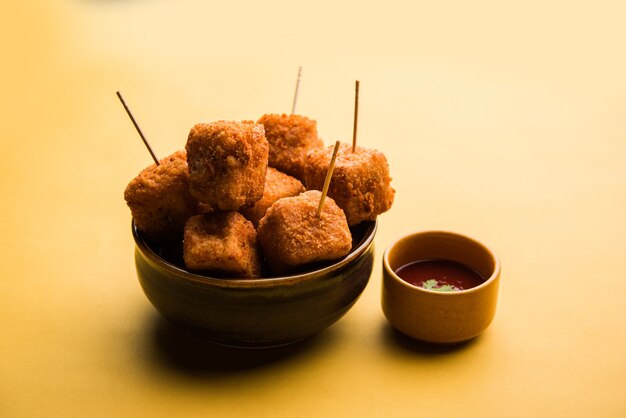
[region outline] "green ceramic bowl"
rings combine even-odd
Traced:
[[[191,273],[184,268],[180,255],[180,249],[156,246],[145,239],[133,224],[132,231],[136,243],[135,261],[138,278],[145,294],[152,304],[164,317],[177,324],[200,332],[213,342],[234,347],[270,347],[292,343],[314,335],[340,319],[354,304],[368,283],[373,267],[374,247],[373,242],[377,227],[377,222],[364,222],[352,228],[353,246],[349,254],[333,263],[311,267],[308,271],[296,275],[255,279],[235,279],[212,277]]]

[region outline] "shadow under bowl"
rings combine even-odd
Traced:
[[[353,243],[350,253],[344,257],[333,262],[309,266],[308,271],[288,276],[247,279],[212,277],[187,271],[183,265],[180,245],[159,245],[148,241],[132,223],[132,231],[135,242],[135,265],[141,287],[149,300],[162,316],[183,327],[199,332],[213,342],[223,345],[246,348],[272,347],[293,343],[310,337],[336,322],[353,306],[367,285],[373,268],[374,252],[374,238],[377,228],[377,222],[362,222],[351,228]]]

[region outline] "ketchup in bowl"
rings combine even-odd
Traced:
[[[445,292],[459,291],[469,289],[477,286],[485,282],[485,278],[471,268],[460,263],[454,261],[442,259],[425,259],[408,263],[398,268],[395,272],[401,279],[412,285],[420,287],[429,290]]]

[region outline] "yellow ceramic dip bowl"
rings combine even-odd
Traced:
[[[424,231],[405,236],[392,243],[386,250],[383,257],[382,309],[389,323],[397,330],[413,338],[427,342],[450,344],[466,341],[479,335],[489,326],[495,316],[500,276],[500,263],[497,257],[488,247],[476,240],[460,234],[442,231]],[[430,259],[443,259],[463,264],[481,274],[487,280],[478,286],[463,290],[446,292],[427,289],[407,283],[395,273],[397,269],[411,262]]]

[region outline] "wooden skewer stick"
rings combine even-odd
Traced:
[[[293,101],[291,114],[294,114],[295,112],[300,83],[302,67],[300,66],[298,70],[298,74],[297,79]]]
[[[154,152],[149,144],[140,128],[123,98],[120,92],[116,90],[116,94],[123,106],[140,136],[145,145],[150,153],[156,165],[160,165],[160,164]]]
[[[360,81],[356,80],[355,87],[355,99],[354,116],[353,135],[352,148],[352,152],[355,152],[356,148],[357,130],[358,111],[359,93],[359,82]]]
[[[340,145],[340,141],[336,141],[336,142],[331,159],[329,167],[325,179],[319,204],[317,209],[316,216],[318,218],[320,218],[323,207],[324,201],[327,194],[330,182],[332,177],[332,173],[334,169],[336,158]]]

